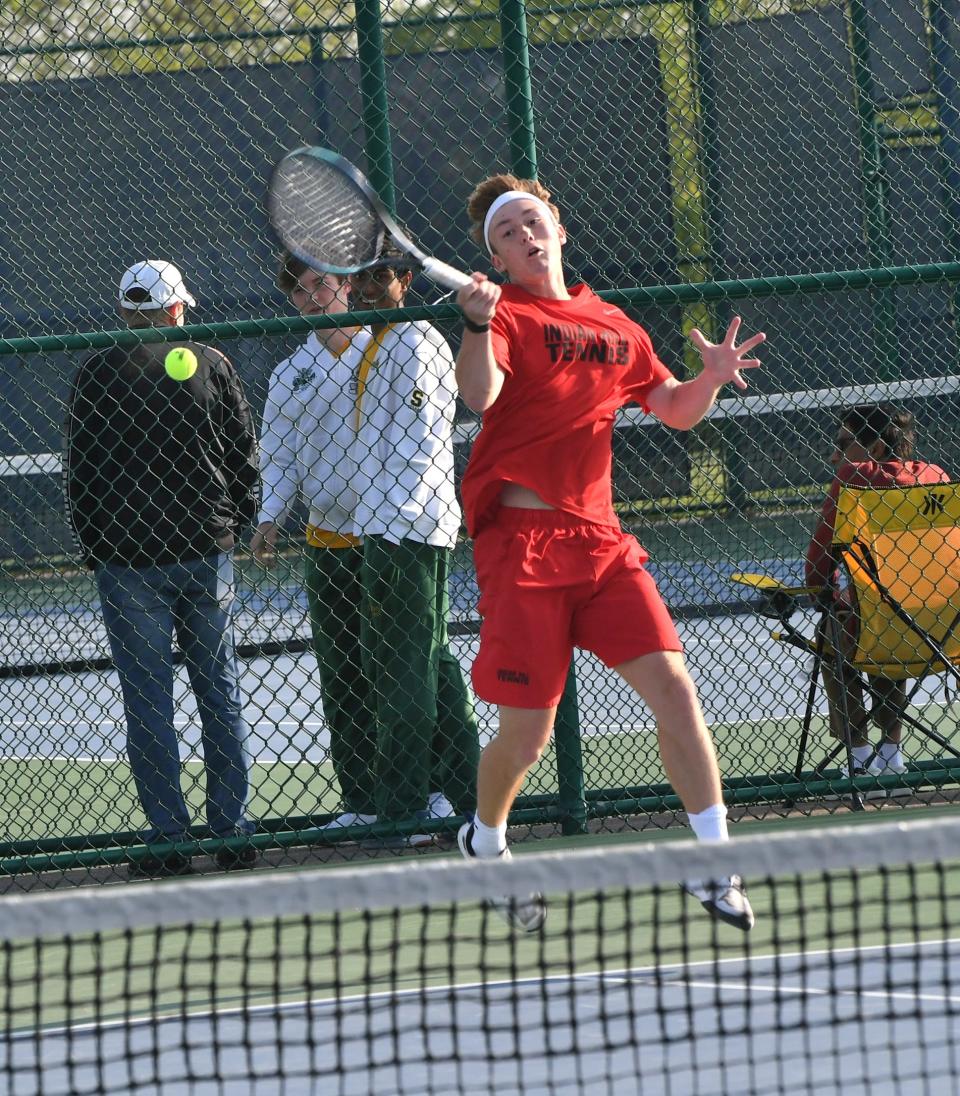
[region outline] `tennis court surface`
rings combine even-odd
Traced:
[[[562,852],[522,854],[511,865],[471,865],[458,859],[194,880],[9,897],[0,903],[0,1088],[7,1093],[375,1094],[596,1094],[947,1093],[959,1089],[960,885],[960,820],[941,818],[743,836],[723,847],[673,840]],[[758,922],[750,935],[713,923],[677,882],[733,871],[746,875]],[[532,888],[549,894],[550,913],[544,933],[517,937],[481,900],[485,894],[524,894]]]

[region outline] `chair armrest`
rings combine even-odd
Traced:
[[[804,586],[791,587],[771,576],[749,573],[738,573],[730,574],[731,581],[748,586],[766,594],[784,594],[793,597],[801,597],[805,596],[818,597],[825,588]]]
[[[748,573],[735,573],[730,576],[731,580],[754,590],[760,595],[759,612],[766,616],[771,617],[786,625],[796,606],[797,601],[803,597],[812,597],[816,602],[821,598],[824,587],[792,587],[771,576]]]

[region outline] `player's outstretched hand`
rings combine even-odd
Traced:
[[[740,373],[741,369],[757,368],[761,363],[757,358],[744,358],[745,355],[764,342],[766,338],[765,333],[760,332],[745,340],[740,346],[736,346],[736,339],[742,321],[740,316],[734,316],[721,343],[715,344],[707,340],[700,330],[695,328],[690,331],[689,338],[700,354],[703,361],[704,370],[718,386],[732,381],[739,389],[747,389],[747,383]]]
[[[477,325],[488,323],[493,318],[501,293],[501,286],[491,281],[483,273],[473,272],[471,283],[460,290],[457,296],[457,302],[466,317]]]

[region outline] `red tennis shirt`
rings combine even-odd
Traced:
[[[486,412],[461,487],[468,532],[473,537],[495,511],[502,485],[508,481],[528,488],[553,507],[595,524],[620,526],[612,504],[612,433],[617,409],[634,401],[646,410],[645,396],[673,375],[657,357],[647,332],[613,305],[604,302],[584,284],[571,288],[569,301],[538,297],[516,286],[505,285],[490,327],[494,358],[506,376],[499,397]]]

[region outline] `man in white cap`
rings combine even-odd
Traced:
[[[145,260],[135,264],[124,273],[120,281],[119,300],[121,313],[131,327],[156,326],[157,311],[161,310],[174,324],[183,322],[184,306],[195,307],[197,302],[187,289],[182,274],[172,263],[162,260]],[[166,325],[166,320],[158,325]]]
[[[180,787],[181,770],[174,714],[173,630],[183,653],[200,716],[206,775],[206,817],[210,834],[234,839],[254,829],[244,814],[248,790],[247,725],[242,713],[233,629],[234,578],[232,549],[240,532],[256,515],[259,498],[258,452],[251,414],[234,367],[222,353],[199,343],[184,341],[109,347],[86,358],[73,384],[68,413],[65,470],[68,513],[83,558],[95,573],[106,628],[124,699],[128,757],[148,826],[146,843],[190,840],[191,818]],[[127,269],[119,285],[120,314],[129,328],[183,326],[185,307],[196,304],[176,266],[160,260],[146,260]],[[129,866],[131,875],[187,874],[192,868],[190,855],[170,850],[148,855]],[[220,848],[215,857],[222,868],[249,867],[257,857],[252,846]],[[165,357],[178,348],[194,368],[184,380],[166,373]]]

